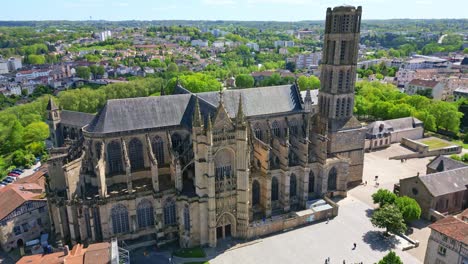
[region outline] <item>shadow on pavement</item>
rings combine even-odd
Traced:
[[[369,231],[363,235],[363,241],[368,244],[369,244],[372,250],[381,251],[381,252],[390,250],[391,249],[395,249],[398,244],[400,243],[394,236],[386,237],[383,234],[383,232],[373,230],[375,231]]]
[[[374,210],[375,209],[369,209],[371,208],[365,210],[366,214],[367,217],[370,218],[372,217]]]

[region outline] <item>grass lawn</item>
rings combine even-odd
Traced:
[[[183,249],[179,249],[175,251],[174,251],[173,255],[178,257],[187,258],[201,258],[206,257],[206,255],[203,249],[199,247],[194,247],[196,248]]]
[[[426,138],[428,139],[423,139],[419,140],[419,142],[425,144],[429,146],[429,149],[437,149],[450,146],[453,145],[445,141],[435,138]]]
[[[463,147],[464,149],[468,149],[468,143],[465,143],[461,140],[452,140],[451,142],[457,145],[459,145]]]

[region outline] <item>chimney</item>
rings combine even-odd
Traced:
[[[65,245],[63,248],[63,250],[64,256],[68,256],[69,254],[69,249],[68,245]]]

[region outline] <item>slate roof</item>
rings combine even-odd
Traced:
[[[440,172],[443,171],[451,170],[459,168],[468,167],[468,165],[462,162],[451,159],[451,158],[439,155],[427,165],[427,167]]]
[[[412,117],[405,117],[403,118],[393,119],[384,121],[388,124],[388,125],[392,127],[394,132],[407,130],[410,129],[414,128],[419,125],[419,126],[423,126],[423,122],[416,118]]]
[[[193,106],[189,107],[192,95],[187,94],[165,96],[133,98],[108,100],[106,104],[90,123],[84,130],[89,132],[100,133],[109,133],[162,127],[175,126],[185,123],[190,124],[192,116]]]
[[[88,124],[92,121],[95,116],[94,114],[64,110],[62,110],[60,115],[62,124],[67,125],[79,127],[82,127]]]
[[[245,89],[225,90],[223,93],[223,103],[230,118],[234,118],[237,113],[239,101],[239,97],[242,96],[244,114],[248,117],[298,111],[302,110],[300,93],[299,94],[294,85],[284,85],[280,86],[262,87]],[[219,92],[207,92],[196,94],[199,98],[216,107],[219,103]]]
[[[419,176],[419,178],[426,187],[431,194],[435,197],[451,193],[462,191],[467,189],[468,181],[468,167],[464,167],[451,170]]]
[[[431,229],[443,234],[450,238],[454,239],[468,245],[468,223],[465,222],[453,216],[449,216],[429,225]]]

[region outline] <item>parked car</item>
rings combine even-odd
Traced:
[[[8,176],[4,179],[8,179],[12,181],[13,182],[17,180],[17,178],[16,177]]]
[[[8,182],[5,180],[3,180],[0,184],[7,185],[11,183],[9,182]]]
[[[14,181],[8,178],[5,178],[3,181],[4,182],[11,183]]]
[[[24,171],[24,170],[16,168],[17,169],[14,169],[10,172],[15,172],[20,174],[25,172]]]
[[[20,176],[20,174],[12,172],[11,172],[7,174],[9,175],[8,176],[16,177]]]

